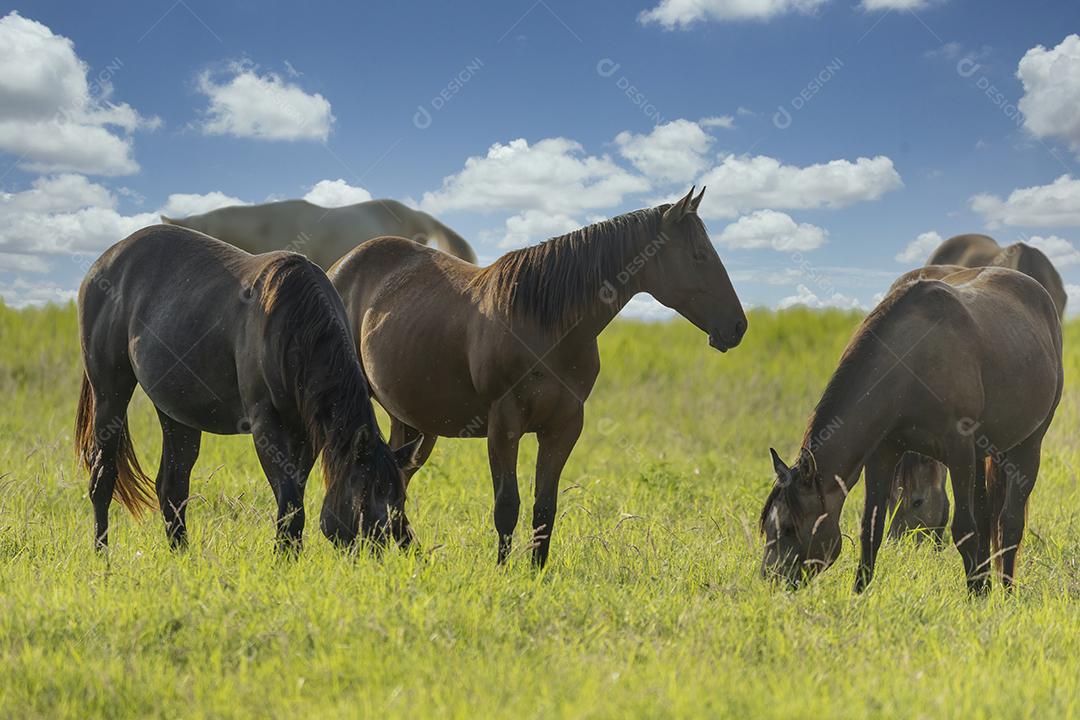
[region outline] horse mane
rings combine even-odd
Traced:
[[[918,280],[897,289],[884,298],[863,320],[850,339],[817,405],[808,420],[801,447],[808,448],[815,430],[815,426],[819,418],[836,415],[832,410],[850,388],[849,378],[851,374],[864,372],[863,364],[880,340],[880,331],[883,325],[892,315],[894,309],[917,288],[935,280]]]
[[[590,225],[532,246],[507,253],[476,275],[470,283],[474,291],[486,293],[496,309],[511,321],[525,319],[560,334],[569,330],[580,318],[584,311],[606,292],[615,294],[605,301],[626,301],[625,283],[612,283],[618,273],[626,269],[628,257],[637,249],[636,241],[644,234],[658,236],[663,212],[669,205],[638,210]]]
[[[284,386],[294,388],[296,407],[315,452],[321,452],[325,483],[329,487],[342,477],[355,452],[354,442],[358,428],[366,427],[379,435],[366,380],[354,349],[351,334],[337,306],[340,302],[322,271],[303,255],[283,252],[265,266],[257,281],[260,305],[267,318],[269,335],[277,339],[281,354],[279,360]]]

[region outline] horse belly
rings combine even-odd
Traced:
[[[477,437],[486,435],[489,404],[476,392],[464,353],[443,338],[433,338],[412,328],[397,326],[390,316],[385,316],[383,323],[366,322],[362,335],[362,360],[373,395],[392,416],[423,432],[452,437]]]
[[[469,379],[442,372],[434,366],[439,360],[432,358],[430,363],[395,363],[386,365],[371,361],[371,367],[365,366],[374,396],[390,415],[422,432],[447,437],[481,437],[486,435],[488,407],[475,393]]]
[[[231,363],[232,352],[223,352],[209,344],[200,353],[194,348],[174,353],[167,345],[167,341],[144,335],[135,337],[130,344],[129,355],[139,384],[156,408],[175,420],[193,428],[217,434],[233,434],[245,432],[243,407],[236,379],[235,367]]]

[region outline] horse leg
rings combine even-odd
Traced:
[[[1029,438],[1008,452],[1006,467],[997,469],[999,481],[1005,483],[1004,502],[1000,517],[994,520],[998,523],[1001,559],[1000,563],[1001,581],[1006,590],[1010,592],[1015,583],[1016,571],[1016,560],[1025,530],[1028,500],[1036,481],[1040,465],[1042,435]]]
[[[494,492],[494,521],[498,536],[498,548],[497,561],[500,565],[505,562],[511,550],[512,538],[518,519],[520,504],[516,470],[520,437],[520,417],[516,408],[510,404],[511,397],[492,407],[488,422],[488,452]]]
[[[976,454],[974,444],[966,438],[967,442],[961,442],[949,452],[949,471],[956,507],[953,514],[952,527],[953,541],[963,560],[969,592],[976,594],[985,594],[989,589],[987,566],[989,559],[989,515],[985,483],[985,463]]]
[[[306,481],[314,461],[314,456],[305,437],[283,425],[277,417],[269,414],[253,423],[253,435],[260,463],[274,492],[277,503],[276,536],[276,547],[279,552],[297,553],[301,550],[305,516],[303,500]]]
[[[129,377],[111,377],[112,386],[105,388],[93,388],[94,414],[93,427],[94,433],[89,493],[94,513],[95,529],[95,549],[104,550],[108,545],[109,510],[119,472],[118,466],[120,447],[126,427],[126,411],[137,382],[132,373]]]
[[[533,515],[533,565],[543,567],[547,561],[557,506],[559,481],[563,468],[579,437],[583,426],[583,409],[579,403],[572,416],[557,424],[556,428],[538,433],[538,448]]]
[[[854,590],[857,594],[863,592],[872,579],[877,556],[884,534],[888,504],[897,465],[902,453],[893,445],[885,441],[876,448],[868,459],[865,466],[866,479],[865,502],[861,531],[861,555]]]
[[[439,436],[432,434],[423,434],[418,430],[391,416],[391,428],[389,444],[391,448],[396,449],[405,445],[420,437],[420,443],[413,456],[413,464],[402,469],[405,487],[407,489],[412,477],[426,463]]]
[[[159,410],[158,414],[162,429],[163,440],[161,461],[155,484],[168,539],[172,548],[182,548],[187,546],[186,507],[189,497],[190,475],[199,454],[201,443],[201,431],[178,422]]]

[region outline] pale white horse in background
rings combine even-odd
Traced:
[[[196,230],[254,254],[278,250],[289,250],[303,254],[325,270],[359,244],[380,236],[406,237],[424,245],[432,245],[467,262],[475,263],[476,256],[467,241],[451,229],[426,213],[412,209],[397,201],[382,199],[333,208],[325,208],[303,200],[291,200],[246,206],[231,206],[184,218],[172,218],[162,215],[162,222]]]

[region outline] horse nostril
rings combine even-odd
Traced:
[[[747,328],[747,324],[745,320],[741,320],[736,322],[734,330],[734,334],[735,338],[740,339],[744,334]]]

